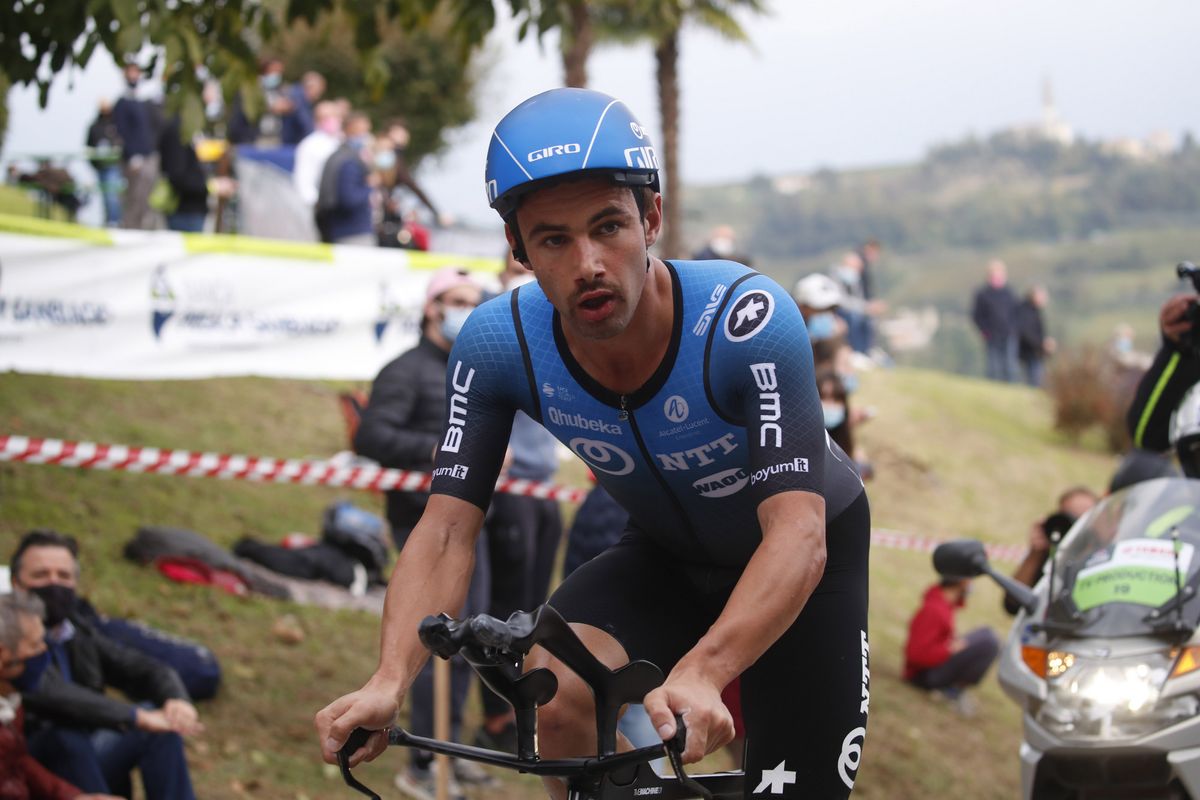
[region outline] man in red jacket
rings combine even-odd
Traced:
[[[969,716],[973,711],[973,706],[963,689],[979,684],[998,653],[1000,640],[990,628],[982,626],[958,637],[955,630],[955,611],[964,606],[970,591],[971,578],[951,575],[941,575],[939,583],[930,587],[925,593],[922,605],[911,620],[905,650],[904,679],[922,689],[939,691],[952,700],[959,712]]]
[[[36,761],[28,752],[23,731],[24,715],[20,696],[11,682],[25,673],[27,662],[39,661],[46,648],[43,639],[44,631],[41,619],[43,607],[40,601],[27,595],[0,594],[0,797],[11,800],[118,800],[114,796],[84,794],[78,788],[56,776]]]

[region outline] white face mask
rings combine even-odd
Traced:
[[[441,332],[448,342],[453,343],[461,331],[468,317],[474,309],[472,308],[457,308],[451,307],[444,310],[443,320],[441,324]]]

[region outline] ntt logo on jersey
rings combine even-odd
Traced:
[[[570,414],[551,406],[548,411],[548,416],[551,422],[557,425],[582,429],[617,436],[623,434],[620,426],[615,424],[587,418],[579,413]]]

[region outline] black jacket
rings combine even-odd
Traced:
[[[974,300],[972,318],[977,328],[986,340],[1004,340],[1013,333],[1015,312],[1018,301],[1016,296],[1008,286],[998,287],[987,285],[977,291]]]
[[[68,618],[75,627],[75,636],[65,644],[71,671],[71,682],[66,680],[52,664],[42,676],[37,690],[23,695],[29,726],[43,723],[88,728],[129,728],[134,722],[135,706],[105,694],[106,687],[115,688],[135,702],[147,701],[159,707],[169,699],[190,699],[181,679],[173,669],[138,651],[117,643],[103,635],[93,623],[95,613],[87,602],[80,600]]]
[[[1169,433],[1170,418],[1188,389],[1200,381],[1200,359],[1180,350],[1175,344],[1164,338],[1151,366],[1138,383],[1135,396],[1127,415],[1127,426],[1135,447],[1161,452],[1170,448]]]
[[[439,442],[445,419],[447,353],[423,336],[417,346],[401,355],[383,368],[374,381],[369,401],[354,437],[354,451],[390,468],[427,471],[433,468],[433,449]],[[387,517],[396,538],[402,540],[421,517],[428,499],[428,492],[388,491],[387,496]]]
[[[1027,299],[1018,304],[1015,312],[1014,321],[1018,342],[1018,357],[1023,361],[1040,360],[1044,356],[1045,332],[1044,320],[1041,309],[1032,302]]]
[[[207,213],[208,205],[207,177],[191,142],[181,141],[181,129],[179,117],[175,117],[166,124],[159,139],[159,149],[161,160],[161,170],[178,198],[177,213]]]

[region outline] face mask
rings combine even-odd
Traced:
[[[449,342],[453,343],[461,331],[468,317],[473,310],[472,308],[446,308],[441,326],[441,333]]]
[[[262,77],[261,84],[265,89],[272,90],[278,87],[281,83],[281,75],[278,73],[271,73]]]
[[[859,387],[859,380],[857,374],[853,373],[849,373],[845,374],[839,373],[839,377],[842,383],[844,391],[848,394],[852,393]]]
[[[21,674],[12,680],[13,685],[21,692],[28,692],[36,689],[43,674],[51,662],[49,649],[39,655],[25,661],[24,669]]]
[[[1119,353],[1128,353],[1132,351],[1133,344],[1132,340],[1122,338],[1115,341],[1115,350]]]
[[[834,316],[831,312],[823,312],[813,315],[807,322],[807,326],[809,334],[811,340],[816,341],[832,338],[835,334],[836,328]]]
[[[76,598],[76,593],[73,587],[54,584],[29,589],[30,591],[41,599],[46,606],[45,625],[49,628],[54,628],[66,619],[75,604]]]
[[[369,136],[357,136],[349,139],[348,142],[353,149],[357,150],[361,150],[369,144],[370,138]]]
[[[840,426],[845,420],[846,411],[844,405],[831,405],[822,403],[822,408],[824,420],[824,426],[827,430],[831,430]]]
[[[390,170],[395,166],[396,160],[395,153],[391,150],[384,149],[375,154],[375,167],[380,170]]]
[[[332,135],[338,135],[341,131],[341,121],[335,117],[321,119],[317,124],[317,128],[323,132]]]

